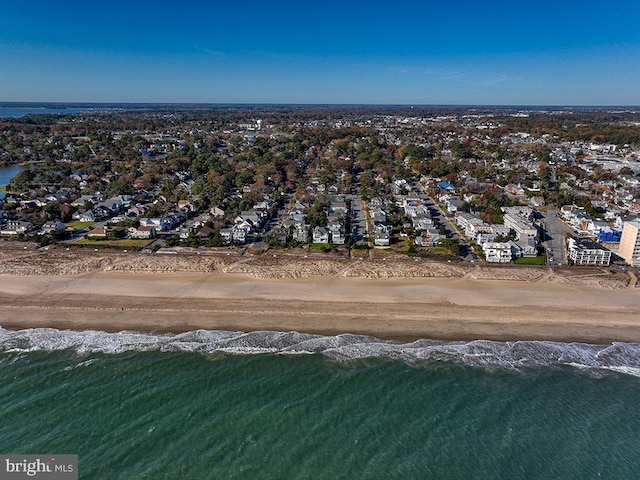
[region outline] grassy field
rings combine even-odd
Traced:
[[[78,221],[74,221],[65,223],[66,228],[72,228],[76,230],[80,230],[85,229],[91,226],[95,222],[84,222],[77,220]]]
[[[96,240],[80,239],[71,243],[74,245],[81,245],[98,248],[99,247],[109,247],[132,248],[144,248],[151,244],[155,240],[137,239],[107,240]]]
[[[540,256],[534,257],[525,257],[519,258],[515,260],[515,263],[519,265],[545,265],[546,263],[546,258],[545,254]]]

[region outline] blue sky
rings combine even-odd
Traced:
[[[438,1],[291,1],[181,2],[134,0],[61,1],[0,0],[0,101],[322,103],[586,105],[640,105],[640,0],[536,1],[480,0]]]

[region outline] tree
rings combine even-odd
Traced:
[[[458,240],[454,239],[447,238],[440,240],[440,245],[445,248],[451,251],[453,255],[458,256],[460,253],[460,246]]]
[[[237,173],[235,177],[235,183],[236,187],[240,189],[245,186],[254,183],[254,175],[250,170],[244,169]]]

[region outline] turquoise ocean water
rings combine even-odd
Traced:
[[[640,344],[599,346],[542,342],[447,342],[421,341],[403,344],[350,335],[332,337],[276,332],[243,333],[198,331],[174,336],[130,333],[67,332],[45,329],[12,332],[0,329],[0,453],[78,453],[81,478],[92,479],[318,479],[436,478],[441,479],[541,479],[640,478]]]

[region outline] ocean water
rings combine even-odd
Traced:
[[[78,453],[81,479],[425,479],[547,479],[640,479],[640,344],[617,344],[605,346],[543,342],[440,342],[423,340],[406,344],[353,335],[327,337],[295,333],[261,332],[253,333],[198,331],[175,335],[61,331],[49,329],[10,331],[0,329],[0,453]]]

